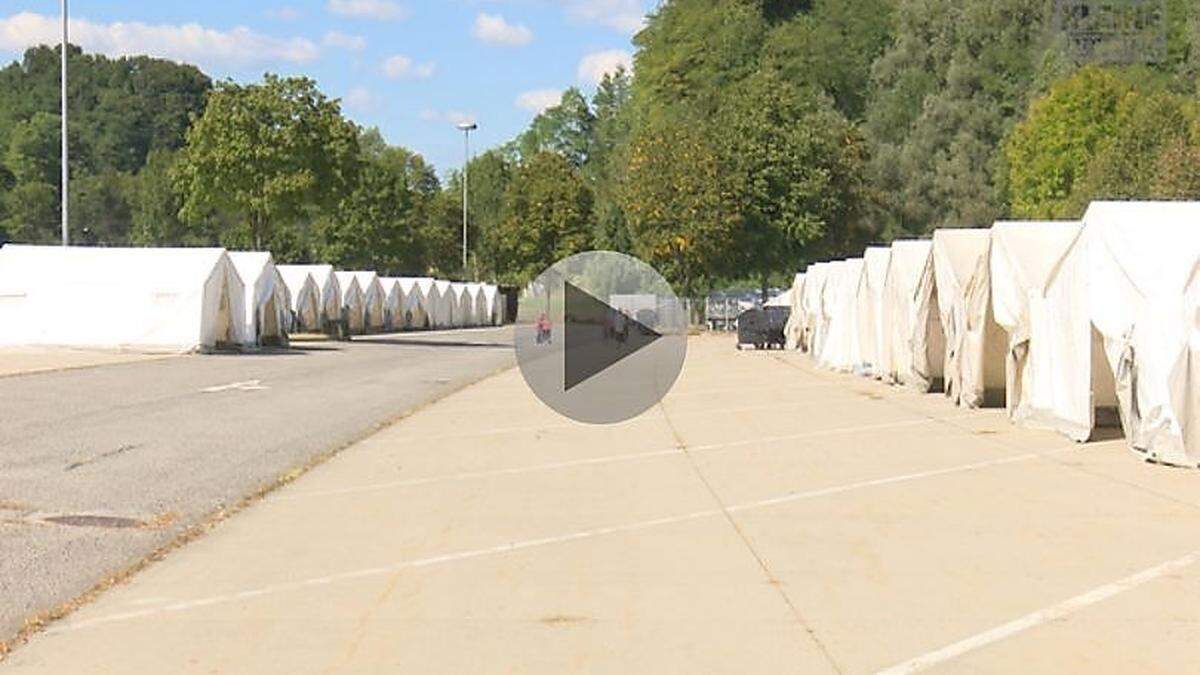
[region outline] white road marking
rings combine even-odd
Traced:
[[[336,489],[282,493],[276,496],[275,500],[286,501],[316,497],[337,496],[412,487],[444,482],[451,482],[463,480],[476,480],[495,477],[634,461],[670,456],[683,456],[683,451],[677,448],[597,457],[491,470],[484,470],[362,485]],[[972,415],[967,414],[945,418],[934,418],[829,429],[698,446],[689,446],[689,452],[708,452],[767,443],[857,432],[910,426],[961,419]]]
[[[954,659],[1032,628],[1061,619],[1079,610],[1098,603],[1184,568],[1200,562],[1200,551],[1195,551],[1182,557],[1165,562],[1114,582],[1096,588],[1057,604],[1031,613],[1012,621],[881,671],[877,675],[905,675],[919,672]]]
[[[262,385],[261,380],[251,380],[247,381],[239,382],[229,384],[205,388],[200,390],[201,393],[220,393],[228,391],[243,391],[248,392],[265,390],[270,388]]]
[[[48,634],[65,633],[84,628],[167,613],[180,612],[196,608],[296,590],[308,587],[395,573],[399,571],[504,554],[557,544],[591,539],[611,534],[626,533],[713,517],[725,517],[725,511],[717,508],[621,525],[610,526],[450,553],[324,576],[166,605],[155,608],[119,613],[57,626],[46,630]],[[938,470],[902,475],[789,494],[774,498],[728,507],[730,512],[740,512],[864,489],[971,471],[1038,458],[1040,454],[1031,454],[957,466]]]

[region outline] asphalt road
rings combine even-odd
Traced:
[[[344,344],[317,343],[282,352],[253,355],[204,355],[0,379],[0,642],[16,634],[27,618],[67,602],[109,576],[132,565],[191,527],[327,452],[339,449],[412,409],[514,363],[509,328],[375,337]],[[93,516],[117,518],[111,521],[86,520]]]

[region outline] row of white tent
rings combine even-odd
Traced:
[[[1146,459],[1192,468],[1200,465],[1200,202],[1095,202],[1080,222],[997,222],[989,229],[946,229],[936,231],[931,240],[906,240],[867,249],[862,258],[815,264],[796,276],[790,295],[789,346],[809,352],[825,368],[858,373],[926,392],[940,387],[961,406],[1005,405],[1012,420],[1031,426],[1056,430],[1081,443],[1092,437],[1100,413],[1119,418],[1130,446]]]
[[[0,248],[0,346],[56,346],[178,351],[287,343],[289,332],[331,332],[341,323],[353,334],[498,325],[505,321],[503,297],[495,285],[417,278],[381,278],[374,272],[341,272],[328,265],[276,265],[270,253],[208,249],[52,247],[8,244]]]

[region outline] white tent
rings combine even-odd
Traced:
[[[10,245],[0,248],[0,345],[36,345],[131,349],[180,352],[243,344],[244,287],[225,250],[219,249],[90,248]]]
[[[321,330],[321,292],[311,274],[305,270],[287,266],[277,266],[276,268],[288,290],[291,301],[291,321],[289,325],[289,332],[315,332]]]
[[[427,329],[431,327],[431,311],[430,307],[431,299],[430,295],[434,290],[434,280],[430,278],[400,278],[400,284],[404,292],[405,300],[402,314],[404,322],[403,327],[407,329]]]
[[[825,367],[838,370],[852,371],[859,363],[860,353],[858,342],[856,293],[863,268],[863,258],[856,258],[833,263],[827,275],[822,295],[822,316],[827,329],[818,357],[818,362]]]
[[[380,277],[379,282],[383,290],[384,298],[385,329],[392,331],[398,331],[404,329],[404,308],[406,300],[404,291],[399,278],[385,277]]]
[[[1038,301],[1053,271],[1079,234],[1083,224],[1073,221],[1052,222],[996,222],[991,229],[991,301],[996,322],[1007,332],[1006,377],[1006,403],[1009,417],[1016,422],[1034,417],[1038,394],[1037,381],[1046,381],[1048,374],[1044,364],[1033,359],[1030,347],[1030,307]],[[1107,405],[1115,406],[1115,399]]]
[[[808,267],[805,274],[805,280],[801,300],[801,304],[803,315],[803,331],[801,349],[816,357],[819,353],[823,331],[821,307],[825,282],[832,263],[817,263]]]
[[[473,320],[473,307],[465,283],[457,282],[452,282],[450,288],[450,294],[454,300],[454,309],[452,313],[451,326],[458,328],[466,327],[471,325]]]
[[[489,317],[489,307],[487,299],[485,295],[484,284],[480,283],[468,283],[467,287],[472,303],[472,309],[473,325],[480,326],[488,325],[491,323]]]
[[[505,312],[504,299],[497,286],[490,284],[484,284],[483,288],[483,292],[487,305],[487,309],[488,325],[497,326],[503,325],[506,320],[504,314]]]
[[[383,332],[387,326],[386,306],[387,300],[387,294],[379,280],[377,273],[372,271],[353,271],[352,273],[357,281],[363,294],[364,310],[365,332]]]
[[[772,297],[765,302],[763,306],[766,307],[791,307],[792,301],[792,292],[790,287],[789,289]]]
[[[885,342],[884,338],[885,326],[883,316],[883,298],[884,284],[891,255],[891,247],[869,247],[864,254],[863,270],[856,293],[857,321],[861,362],[865,374],[877,377],[883,377],[882,366],[882,354]]]
[[[458,296],[452,291],[451,282],[444,280],[434,280],[431,296],[434,300],[432,318],[433,327],[441,329],[454,327],[456,318],[458,314]]]
[[[1084,215],[1082,231],[1053,272],[1042,303],[1033,310],[1031,349],[1050,349],[1048,360],[1052,374],[1047,385],[1053,405],[1048,418],[1075,440],[1087,439],[1095,422],[1095,409],[1106,395],[1104,381],[1095,374],[1105,366],[1090,347],[1096,334],[1102,339],[1104,360],[1114,376],[1121,419],[1130,446],[1144,457],[1171,464],[1194,467],[1200,464],[1200,202],[1095,202]]]
[[[288,287],[276,267],[270,252],[229,252],[229,256],[244,285],[244,323],[243,338],[248,346],[276,345],[285,347],[288,342],[287,333],[292,304]]]
[[[353,335],[366,334],[366,299],[356,276],[353,272],[337,271],[336,275],[341,292],[341,315],[346,322],[348,332]]]
[[[343,295],[339,278],[331,265],[281,265],[277,267],[286,278],[290,274],[303,272],[309,274],[320,291],[320,309],[318,330],[330,331],[329,321],[341,321],[343,314]]]
[[[945,394],[958,404],[967,407],[980,407],[984,405],[1003,405],[1005,392],[1005,373],[1004,368],[1007,338],[1003,330],[993,319],[990,300],[990,231],[986,229],[939,229],[934,233],[932,267],[936,282],[938,306],[945,342],[943,373]]]
[[[937,306],[936,284],[932,272],[932,242],[927,240],[906,240],[893,242],[892,253],[884,285],[883,316],[887,327],[882,370],[889,381],[926,392],[941,378],[944,355],[944,341]]]
[[[785,347],[791,350],[802,349],[804,325],[803,304],[804,282],[806,275],[798,272],[794,277],[789,296],[789,304],[790,312],[788,320],[785,326]]]

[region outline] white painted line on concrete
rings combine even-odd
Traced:
[[[905,675],[919,672],[954,659],[1032,628],[1061,619],[1079,610],[1098,603],[1184,568],[1200,562],[1200,551],[1195,551],[1182,557],[1165,562],[1114,582],[1096,588],[1057,604],[1031,613],[973,636],[881,671],[877,675]]]
[[[200,390],[201,393],[220,393],[228,391],[259,391],[268,389],[268,387],[262,385],[261,380],[249,380],[246,381],[205,388]]]
[[[462,551],[329,575],[165,605],[158,607],[109,615],[49,628],[47,634],[58,634],[94,626],[186,610],[339,582],[390,574],[400,571],[521,551],[551,545],[591,539],[606,535],[632,532],[711,517],[726,517],[723,509],[709,509],[621,525],[610,526]],[[961,473],[1038,458],[1040,454],[1033,453],[1021,456],[956,466],[938,470],[903,475],[790,494],[774,498],[728,507],[729,512],[739,512],[859,490],[877,486],[909,482],[932,477]]]
[[[684,452],[677,448],[671,449],[613,455],[501,469],[473,471],[430,477],[370,484],[318,491],[299,491],[279,494],[274,499],[284,501],[327,496],[338,496],[412,487],[445,482],[479,479],[625,462],[630,462],[669,456],[683,456]],[[758,444],[875,430],[901,427],[960,419],[971,415],[964,415],[947,418],[912,420],[898,422],[835,428],[801,433],[689,447],[691,452],[710,452]]]

